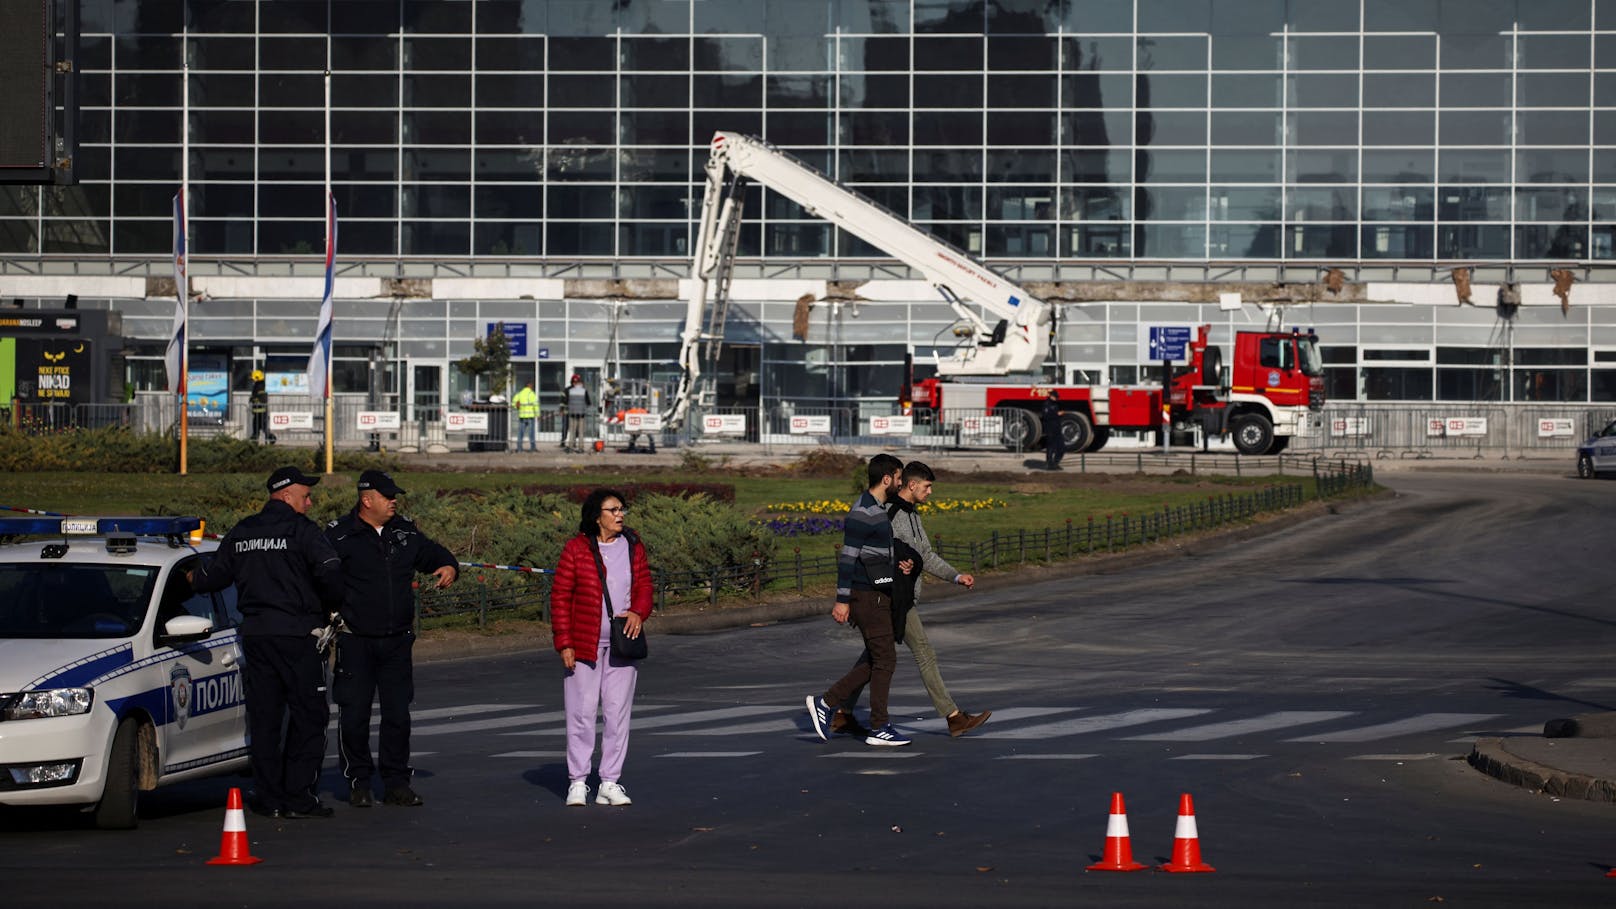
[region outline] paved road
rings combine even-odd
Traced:
[[[657,637],[643,675],[626,780],[634,807],[565,809],[559,680],[549,653],[435,664],[419,672],[416,750],[425,809],[339,810],[332,821],[248,822],[259,867],[221,870],[200,865],[217,847],[224,780],[153,795],[141,829],[128,835],[87,832],[58,817],[0,814],[0,867],[10,867],[7,904],[107,898],[119,883],[153,903],[375,902],[768,905],[1051,905],[1085,901],[1108,905],[1424,905],[1435,897],[1457,905],[1609,905],[1616,896],[1616,816],[1609,805],[1542,798],[1478,775],[1461,761],[1473,736],[1539,729],[1547,717],[1616,707],[1616,611],[1607,592],[1615,484],[1545,476],[1419,473],[1391,477],[1399,495],[1234,547],[1179,550],[1155,565],[1016,588],[1004,577],[925,613],[952,688],[966,709],[996,712],[979,735],[953,741],[931,713],[910,664],[901,661],[893,714],[917,741],[897,751],[815,739],[800,706],[856,657],[856,636],[826,619],[698,636]],[[1110,792],[1126,793],[1136,858],[1149,862],[1169,855],[1179,793],[1194,793],[1208,875],[1083,873],[1103,848]]]

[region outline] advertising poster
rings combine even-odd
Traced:
[[[92,346],[89,342],[74,338],[51,339],[7,338],[0,341],[0,391],[10,388],[5,400],[15,397],[25,403],[78,403],[91,401],[94,397],[91,390]]]
[[[265,372],[265,390],[268,395],[309,396],[309,383],[307,373],[300,372]]]
[[[188,371],[186,402],[187,418],[192,425],[221,425],[225,422],[228,404],[228,373],[223,370],[194,370]]]

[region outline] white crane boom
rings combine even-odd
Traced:
[[[884,251],[924,275],[968,326],[969,341],[936,362],[941,376],[998,376],[1039,371],[1049,351],[1050,306],[966,253],[930,235],[875,202],[839,184],[794,157],[757,138],[738,133],[717,132],[712,141],[699,229],[693,256],[693,285],[681,340],[681,379],[668,422],[673,427],[681,424],[702,374],[700,356],[703,346],[721,343],[722,318],[702,319],[708,310],[710,285],[719,284],[719,310],[727,303],[727,275],[740,216],[740,183],[749,179],[796,202],[808,213],[824,219]],[[997,325],[988,324],[969,304],[976,304],[997,318]]]

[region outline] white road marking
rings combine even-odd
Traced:
[[[837,752],[821,755],[819,757],[832,759],[877,760],[906,759],[922,756],[926,753],[913,751],[907,746],[869,746],[869,750]]]
[[[1169,760],[1230,761],[1241,761],[1269,757],[1264,754],[1232,754],[1200,753],[1198,754],[1187,754],[1174,757]]]
[[[1395,762],[1407,762],[1427,760],[1439,757],[1437,753],[1420,753],[1416,754],[1370,754],[1351,756],[1345,760],[1364,761]]]
[[[1442,713],[1425,713],[1401,720],[1362,727],[1288,739],[1285,741],[1330,743],[1337,742],[1364,742],[1435,730],[1447,727],[1467,725],[1498,717],[1498,714]]]
[[[1082,760],[1101,756],[1095,753],[1079,753],[1057,754],[1021,754],[1001,755],[996,759],[1007,760]]]
[[[1151,741],[1173,741],[1196,742],[1227,738],[1275,729],[1320,722],[1353,715],[1354,711],[1281,711],[1255,717],[1191,727],[1174,731],[1131,736],[1126,740]]]
[[[735,758],[755,756],[764,753],[760,751],[715,751],[711,752],[673,752],[655,755],[660,758]]]
[[[491,755],[491,757],[498,758],[558,758],[567,756],[565,751],[511,751]]]
[[[1212,711],[1208,709],[1153,708],[1128,711],[1115,714],[1081,717],[1007,730],[993,730],[990,737],[997,739],[1046,739],[1101,731],[1204,714]]]

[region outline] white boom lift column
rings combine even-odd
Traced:
[[[798,203],[808,213],[824,219],[884,251],[922,274],[940,293],[969,328],[961,333],[971,340],[936,362],[942,376],[1001,376],[1039,371],[1049,351],[1050,306],[966,253],[930,235],[870,199],[840,185],[794,157],[757,138],[737,133],[717,132],[712,141],[700,224],[693,257],[692,284],[680,351],[681,378],[667,422],[671,428],[683,424],[692,400],[703,388],[702,360],[712,365],[722,338],[730,269],[734,256],[740,218],[742,182],[749,179]],[[997,318],[992,326],[969,304],[974,304]]]

